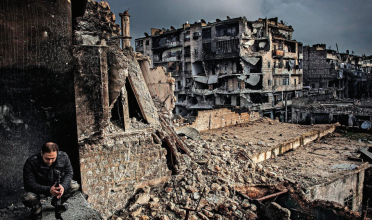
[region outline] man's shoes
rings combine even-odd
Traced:
[[[41,220],[42,218],[42,207],[41,203],[38,203],[38,204],[34,206],[31,210],[31,219],[34,220]]]
[[[65,203],[58,206],[58,207],[61,212],[63,212],[67,211],[69,207],[67,203]],[[52,198],[51,205],[54,207],[56,207],[57,199],[55,196]]]

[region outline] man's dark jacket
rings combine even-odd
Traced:
[[[68,155],[64,152],[58,151],[56,160],[51,166],[47,166],[44,162],[42,157],[40,153],[32,156],[28,158],[24,166],[23,173],[24,187],[27,192],[31,192],[35,193],[40,194],[50,195],[50,189],[55,183],[57,179],[55,172],[56,170],[60,171],[61,177],[61,184],[64,188],[65,193],[69,189],[71,181],[73,176],[73,172],[71,164]]]

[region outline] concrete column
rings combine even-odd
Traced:
[[[132,38],[130,35],[130,16],[129,11],[125,11],[124,13],[120,13],[119,16],[121,17],[122,39],[122,47],[124,48],[129,47],[131,46],[130,41],[131,37]]]

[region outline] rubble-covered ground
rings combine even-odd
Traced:
[[[270,168],[271,167],[279,168],[284,178],[299,182],[305,188],[327,182],[337,179],[354,169],[363,164],[363,162],[356,160],[360,155],[359,150],[370,146],[370,144],[367,137],[359,139],[351,138],[350,133],[349,135],[335,132],[326,137],[314,142],[303,148],[299,148],[294,151],[285,154],[276,158],[263,161],[262,164]],[[372,136],[368,138],[372,141]]]
[[[184,163],[178,165],[181,171],[175,175],[161,187],[140,189],[125,208],[119,211],[110,219],[114,220],[127,219],[138,219],[142,220],[153,219],[188,219],[213,219],[263,219],[290,219],[290,211],[274,202],[269,197],[275,193],[287,192],[298,199],[305,207],[312,207],[311,202],[306,199],[301,184],[296,184],[286,179],[290,177],[288,172],[278,164],[263,165],[259,163],[253,163],[249,157],[249,149],[254,148],[254,144],[243,144],[247,142],[266,142],[276,144],[289,138],[298,136],[315,129],[319,129],[327,125],[307,126],[280,123],[269,119],[262,119],[258,122],[202,132],[202,139],[197,141],[186,139],[189,148],[193,153],[193,159],[183,153],[180,160]],[[359,214],[344,209],[335,203],[323,201],[315,201],[314,204],[321,204],[325,203],[336,212],[340,212],[353,218]],[[329,141],[334,144],[338,143],[336,136],[341,136],[336,133]],[[350,143],[347,137],[339,141]],[[352,151],[359,146],[347,149]],[[274,139],[270,134],[277,134]],[[298,171],[305,167],[298,166]],[[341,146],[340,155],[344,152]],[[316,161],[314,161],[312,165],[317,166]],[[272,159],[276,162],[281,159]],[[366,144],[358,142],[361,146]],[[306,150],[307,146],[300,150]]]
[[[262,165],[250,163],[248,159],[237,156],[235,148],[222,144],[218,146],[212,146],[208,141],[202,140],[197,142],[193,141],[189,141],[189,146],[193,153],[196,160],[192,160],[189,156],[183,153],[184,169],[180,174],[172,176],[171,180],[167,182],[163,188],[147,189],[137,194],[130,205],[124,210],[120,211],[117,215],[124,219],[130,219],[134,218],[143,219],[185,219],[188,211],[190,219],[208,219],[213,217],[215,219],[229,219],[234,216],[237,219],[250,216],[248,219],[256,219],[256,215],[257,207],[248,200],[248,194],[252,197],[262,196],[259,189],[264,188],[267,194],[279,191],[274,186],[284,180],[280,177],[266,169]],[[248,185],[257,186],[250,189],[244,186]],[[117,219],[116,216],[111,219]]]
[[[177,175],[172,176],[171,180],[167,182],[163,188],[145,189],[138,193],[124,210],[119,211],[112,219],[184,219],[189,211],[189,219],[257,219],[257,205],[252,203],[252,199],[258,199],[268,195],[282,191],[284,180],[278,167],[265,168],[261,164],[252,162],[246,152],[252,147],[244,144],[249,135],[244,132],[257,125],[256,132],[263,127],[272,127],[271,133],[277,131],[279,137],[277,141],[281,140],[276,122],[266,119],[261,122],[209,131],[202,134],[203,139],[196,141],[187,139],[188,146],[193,153],[193,159],[182,153],[183,164],[179,165],[181,172]],[[254,140],[267,141],[263,136]],[[281,132],[288,138],[291,132]],[[310,128],[302,128],[307,132]],[[303,134],[297,131],[295,135]],[[228,141],[230,138],[235,141]]]
[[[100,214],[91,207],[80,192],[76,192],[67,202],[69,205],[69,209],[65,212],[62,213],[62,217],[66,220],[97,220],[101,219]],[[11,205],[6,208],[0,210],[0,220],[20,220],[31,219],[30,209],[25,207],[21,202],[18,204]],[[41,200],[42,206],[43,216],[42,220],[55,220],[55,216],[54,207],[51,206],[51,196]]]
[[[320,130],[330,126],[329,124],[307,125],[284,123],[268,118],[262,118],[256,121],[244,124],[201,132],[203,139],[213,142],[213,145],[226,145],[231,146],[245,150],[249,156],[254,155],[258,153],[267,151],[272,147],[302,135],[316,130]]]

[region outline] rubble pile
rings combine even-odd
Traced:
[[[152,189],[148,188],[141,189],[134,197],[124,210],[119,211],[112,219],[134,219],[185,219],[188,214],[190,219],[229,219],[234,216],[238,219],[257,219],[257,206],[252,199],[258,199],[261,195],[263,191],[267,194],[271,194],[279,191],[282,187],[283,178],[281,176],[281,172],[275,168],[265,168],[260,164],[256,164],[250,161],[245,151],[238,147],[221,144],[210,143],[205,140],[195,141],[187,139],[188,147],[192,151],[193,159],[185,154],[181,155],[181,164],[178,166],[180,171],[178,175],[174,175],[162,188],[156,188]],[[267,190],[251,190],[249,186],[256,187],[267,187]]]

